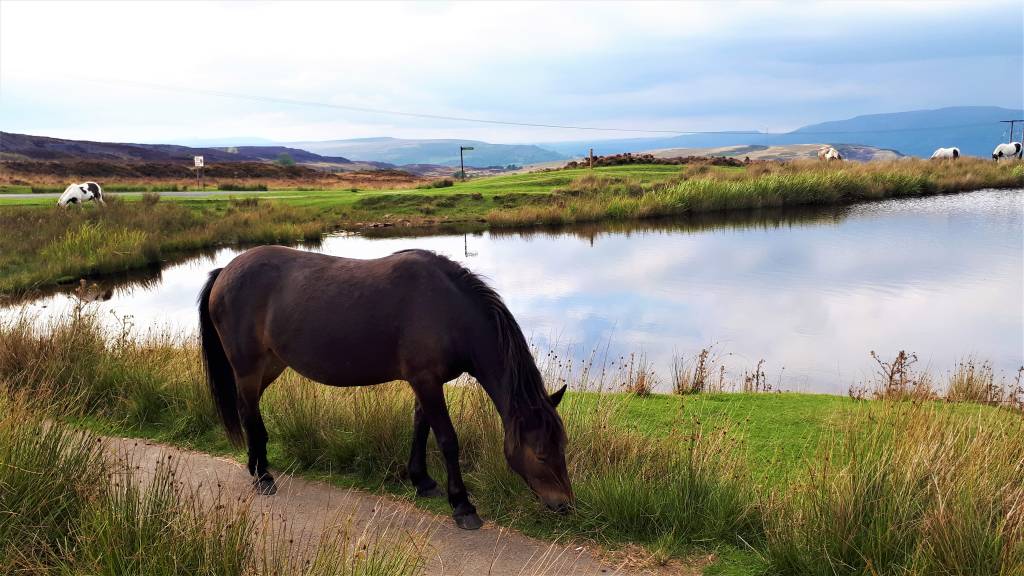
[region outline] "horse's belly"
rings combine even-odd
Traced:
[[[301,375],[324,384],[342,387],[372,385],[401,378],[399,363],[395,355],[396,347],[393,343],[376,341],[369,346],[364,342],[359,342],[346,338],[332,338],[328,335],[310,334],[310,338],[297,346],[290,344],[281,344],[273,346],[274,353],[284,362]]]
[[[329,362],[313,362],[301,361],[297,364],[293,363],[288,363],[296,372],[305,377],[323,384],[339,387],[348,387],[373,385],[400,379],[400,375],[395,371],[384,365],[372,366],[343,354],[338,354]]]

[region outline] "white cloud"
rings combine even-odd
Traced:
[[[1021,44],[1021,28],[1006,29],[1007,15],[1022,11],[1019,4],[841,2],[837,3],[471,3],[3,2],[0,6],[0,120],[6,129],[39,130],[81,137],[137,139],[254,135],[285,140],[375,135],[481,137],[503,141],[573,139],[579,132],[430,121],[93,83],[88,80],[111,79],[386,109],[548,123],[585,123],[650,128],[790,128],[828,113],[841,115],[906,108],[923,95],[947,94],[952,103],[1013,105],[1014,95],[996,87],[1023,57],[1005,54],[1006,42]],[[910,63],[927,57],[934,44],[934,54],[969,53],[961,62],[945,61],[916,76]],[[986,18],[1000,26],[999,46],[978,35]],[[971,73],[970,91],[956,81],[965,73]],[[972,60],[984,47],[990,61]],[[844,111],[827,105],[843,101]]]

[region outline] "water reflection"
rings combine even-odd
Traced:
[[[673,352],[693,353],[712,343],[723,354],[730,373],[748,370],[762,357],[773,383],[781,372],[784,388],[840,393],[869,376],[871,349],[887,356],[906,348],[941,373],[966,353],[991,359],[998,371],[1011,372],[1024,362],[1022,288],[1024,273],[1024,195],[1019,191],[986,191],[971,194],[869,204],[836,209],[680,220],[424,236],[413,231],[389,229],[390,237],[344,235],[327,237],[315,250],[346,257],[371,258],[414,247],[436,250],[489,277],[534,342],[543,347],[571,348],[580,357],[607,346],[612,355],[642,350],[666,374]],[[132,316],[135,324],[191,331],[195,323],[195,298],[208,270],[226,264],[239,252],[225,248],[165,267],[149,277],[118,282],[112,300],[93,304],[102,310]],[[69,296],[57,293],[30,303],[27,310],[41,318],[63,313],[72,304]]]

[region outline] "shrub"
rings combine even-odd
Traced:
[[[267,191],[268,188],[266,184],[260,183],[239,183],[223,182],[217,184],[217,189],[221,191]]]
[[[450,187],[454,186],[454,181],[450,178],[443,178],[434,180],[427,183],[420,184],[415,187],[418,189],[432,189]]]

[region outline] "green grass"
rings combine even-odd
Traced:
[[[608,222],[757,209],[846,204],[861,201],[971,190],[986,187],[1024,187],[1024,165],[967,160],[942,163],[910,160],[884,163],[827,165],[821,163],[757,164],[742,168],[704,166],[633,165],[495,176],[419,190],[365,191],[354,190],[288,191],[195,197],[154,197],[152,193],[111,195],[106,210],[92,205],[57,211],[51,198],[0,199],[0,289],[2,293],[72,281],[78,277],[121,272],[151,265],[178,252],[224,245],[309,241],[330,230],[367,228],[382,223],[401,227],[448,225],[510,227],[590,222]]]
[[[195,207],[165,201],[123,202],[112,197],[102,210],[92,206],[71,210],[43,210],[36,208],[12,208],[0,210],[0,227],[4,232],[0,237],[0,293],[22,290],[76,280],[81,277],[125,272],[158,264],[165,258],[187,251],[224,245],[235,245],[316,241],[331,226],[310,210],[253,199],[235,200]]]
[[[1024,525],[1015,519],[1024,501],[1024,419],[1016,412],[974,404],[887,400],[869,401],[801,394],[698,394],[683,397],[578,391],[567,396],[560,408],[569,436],[568,461],[578,501],[576,513],[564,517],[547,512],[503,461],[499,420],[485,394],[473,385],[448,387],[448,398],[459,433],[466,480],[484,518],[545,538],[565,537],[592,540],[612,548],[638,543],[655,560],[711,552],[720,556],[708,573],[725,574],[983,574],[1017,574],[1024,566]],[[242,454],[227,444],[216,422],[194,343],[156,334],[145,341],[105,337],[88,313],[39,332],[23,321],[0,326],[0,381],[15,392],[75,399],[77,421],[108,431],[147,437],[240,458]],[[330,482],[411,497],[412,491],[402,479],[411,433],[412,394],[402,382],[363,389],[331,389],[286,372],[269,390],[262,403],[270,431],[271,465]],[[430,471],[443,482],[443,470],[437,450],[430,448]],[[416,503],[438,513],[449,513],[443,499]],[[587,382],[581,375],[548,372],[549,377]]]
[[[115,576],[124,574],[238,576],[253,574],[374,576],[411,576],[418,573],[425,559],[413,542],[388,537],[371,525],[363,534],[353,534],[344,526],[329,532],[305,550],[291,545],[293,534],[282,528],[263,525],[234,494],[214,496],[214,501],[181,487],[175,478],[176,469],[167,461],[159,462],[153,475],[143,482],[132,462],[108,456],[94,437],[53,418],[66,417],[68,398],[31,396],[31,400],[9,388],[6,379],[0,381],[0,572],[7,574],[82,574]]]
[[[239,510],[203,509],[194,497],[177,493],[170,467],[160,467],[146,490],[141,490],[128,464],[108,461],[93,438],[63,425],[45,422],[37,411],[30,410],[22,401],[9,399],[5,392],[0,398],[0,548],[0,567],[5,573],[172,574],[243,574],[253,555],[254,522]]]

